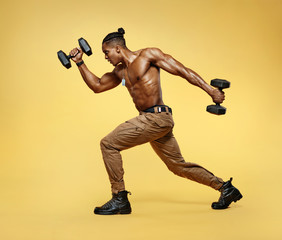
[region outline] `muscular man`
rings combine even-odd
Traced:
[[[128,199],[123,178],[124,172],[122,164],[122,158],[120,152],[131,147],[149,142],[155,151],[169,169],[175,174],[208,186],[221,192],[218,202],[212,203],[212,209],[226,209],[231,203],[243,198],[238,189],[231,184],[232,178],[226,182],[214,175],[206,169],[194,163],[186,162],[182,156],[178,145],[173,133],[174,122],[172,116],[172,109],[163,103],[162,96],[162,92],[160,84],[160,68],[174,75],[177,75],[185,79],[190,83],[203,89],[206,93],[210,95],[215,103],[223,103],[225,93],[208,85],[199,75],[176,60],[171,56],[164,53],[158,48],[149,48],[143,49],[133,52],[126,47],[124,36],[124,29],[119,28],[117,32],[110,33],[103,39],[102,48],[106,58],[114,67],[113,71],[105,74],[100,78],[88,70],[82,59],[83,51],[78,48],[73,49],[69,54],[73,56],[72,60],[76,63],[83,78],[88,87],[96,93],[100,93],[116,87],[121,83],[127,88],[139,113],[138,116],[123,123],[101,140],[101,149],[105,165],[111,185],[112,193],[112,199],[100,207],[94,209],[95,214],[109,215],[112,214],[127,214],[131,213],[131,206]]]

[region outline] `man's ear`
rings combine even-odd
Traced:
[[[118,45],[116,45],[116,52],[119,53],[120,53],[120,46]]]

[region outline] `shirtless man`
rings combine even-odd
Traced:
[[[185,79],[190,83],[201,88],[210,95],[215,103],[222,103],[224,99],[224,93],[221,91],[210,86],[196,73],[179,62],[169,55],[156,48],[149,48],[143,49],[133,52],[126,47],[123,28],[119,28],[117,32],[110,33],[103,39],[102,48],[106,58],[114,67],[113,71],[105,74],[100,78],[88,70],[82,59],[83,51],[79,48],[75,48],[69,53],[73,56],[72,60],[76,63],[83,78],[88,87],[96,93],[100,93],[116,87],[121,83],[126,86],[139,113],[138,116],[121,124],[109,134],[100,141],[101,149],[105,165],[111,185],[112,193],[112,199],[100,207],[94,208],[94,213],[103,215],[122,214],[127,214],[131,213],[131,207],[127,195],[129,193],[125,188],[123,177],[124,173],[120,151],[142,144],[149,142],[158,155],[172,172],[177,175],[211,187],[222,192],[218,201],[211,204],[213,209],[226,209],[231,203],[243,198],[238,189],[231,184],[232,178],[229,181],[225,182],[204,168],[194,163],[186,162],[182,156],[178,145],[172,131],[174,125],[171,108],[165,105],[162,99],[162,91],[160,85],[160,68],[174,75],[177,75]]]

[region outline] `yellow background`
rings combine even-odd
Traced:
[[[0,92],[1,122],[0,215],[0,239],[14,240],[138,239],[282,239],[281,222],[282,207],[281,180],[281,98],[281,40],[282,3],[277,0],[224,0],[124,1],[60,1],[56,0],[42,1],[2,1],[0,13],[1,25]],[[84,60],[90,69],[99,76],[113,68],[105,61],[101,49],[101,40],[110,32],[114,31],[123,26],[128,47],[132,50],[148,47],[158,47],[201,75],[209,83],[212,78],[222,78],[231,81],[231,87],[225,90],[227,114],[219,117],[205,112],[206,106],[212,103],[210,97],[200,89],[187,83],[184,79],[161,72],[164,102],[173,108],[176,125],[174,132],[186,160],[200,164],[226,180],[233,176],[233,182],[245,197],[225,211],[213,211],[209,205],[219,197],[219,193],[207,187],[176,176],[170,173],[148,144],[122,152],[124,160],[126,188],[132,192],[130,199],[134,213],[126,216],[97,216],[93,214],[94,207],[102,204],[111,198],[108,179],[102,160],[99,145],[100,139],[122,122],[137,115],[129,95],[124,87],[120,86],[108,92],[95,95],[87,87],[74,64],[70,70],[65,69],[57,59],[56,52],[61,49],[67,53],[78,45],[77,38],[84,37],[92,47],[94,54],[90,57],[85,56]]]

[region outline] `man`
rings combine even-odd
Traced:
[[[225,93],[208,85],[197,73],[186,67],[169,55],[163,53],[160,49],[154,48],[149,48],[143,49],[133,52],[126,47],[124,36],[125,30],[119,27],[118,32],[109,33],[103,40],[102,47],[105,57],[114,67],[113,71],[105,74],[100,78],[88,70],[82,59],[83,51],[78,48],[73,49],[69,54],[73,56],[72,60],[76,63],[83,78],[88,87],[96,93],[100,93],[111,89],[117,86],[122,82],[127,88],[140,115],[120,125],[113,131],[101,140],[101,149],[106,169],[110,180],[112,192],[112,199],[100,207],[95,208],[94,213],[103,215],[118,214],[127,214],[131,213],[131,206],[128,200],[123,178],[124,172],[122,165],[122,160],[120,152],[131,147],[149,142],[158,155],[172,172],[177,175],[211,187],[222,192],[218,201],[211,204],[213,209],[226,209],[231,203],[243,198],[238,189],[231,184],[232,178],[226,182],[215,176],[210,172],[204,168],[196,164],[184,161],[177,143],[172,131],[174,125],[171,108],[165,105],[162,99],[162,92],[160,84],[160,68],[174,75],[177,75],[185,79],[190,83],[199,87],[209,94],[215,103],[223,103]]]

